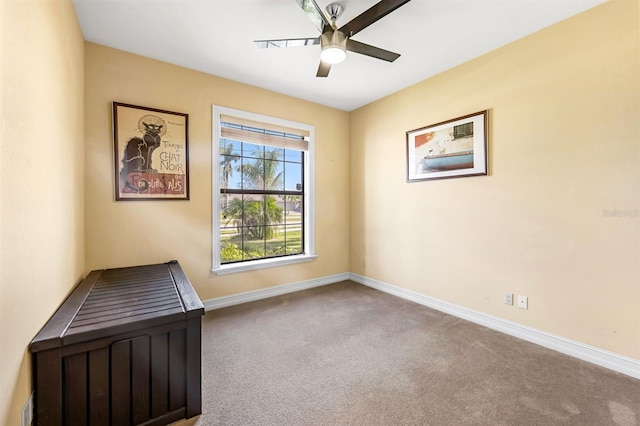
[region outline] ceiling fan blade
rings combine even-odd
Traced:
[[[353,19],[340,28],[339,31],[343,32],[347,37],[351,37],[383,17],[410,1],[411,0],[381,0],[381,1]]]
[[[296,3],[301,7],[304,12],[313,23],[322,34],[326,28],[331,26],[330,22],[314,0],[296,0]]]
[[[346,44],[346,49],[350,51],[386,61],[391,62],[395,61],[401,55],[396,53],[363,43],[351,39],[347,39]]]
[[[256,47],[261,48],[279,48],[294,47],[320,44],[320,36],[315,38],[286,39],[264,40],[254,40]]]
[[[331,68],[331,64],[326,63],[322,61],[320,61],[320,62],[316,76],[317,77],[327,77]]]

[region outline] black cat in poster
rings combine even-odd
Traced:
[[[137,188],[131,185],[128,178],[129,174],[133,172],[144,173],[157,173],[152,164],[152,154],[154,150],[160,146],[162,136],[166,130],[163,120],[156,116],[148,115],[141,118],[139,122],[139,127],[144,131],[142,137],[134,137],[128,140],[126,144],[122,161],[121,177],[127,188],[139,192],[143,192],[148,189],[148,185],[143,185]]]

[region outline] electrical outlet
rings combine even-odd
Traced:
[[[505,292],[504,295],[504,303],[511,306],[512,304],[513,306],[513,293],[507,292]]]
[[[522,309],[528,309],[528,300],[527,296],[519,295],[518,295],[517,299],[518,307]]]
[[[26,402],[23,407],[21,413],[21,426],[31,426],[33,419],[33,394],[31,394]]]

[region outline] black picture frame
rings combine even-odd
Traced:
[[[115,201],[178,200],[189,200],[188,121],[188,114],[117,102],[113,102],[114,167]]]

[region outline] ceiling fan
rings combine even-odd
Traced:
[[[341,27],[336,28],[336,21],[343,11],[343,6],[337,3],[331,3],[325,8],[329,16],[325,15],[314,0],[294,0],[322,34],[317,38],[311,38],[264,40],[254,40],[258,48],[276,48],[313,45],[321,44],[322,49],[321,58],[316,77],[327,77],[332,65],[343,61],[346,56],[346,50],[390,62],[394,61],[401,55],[396,53],[353,40],[353,36],[411,0],[382,0]]]

